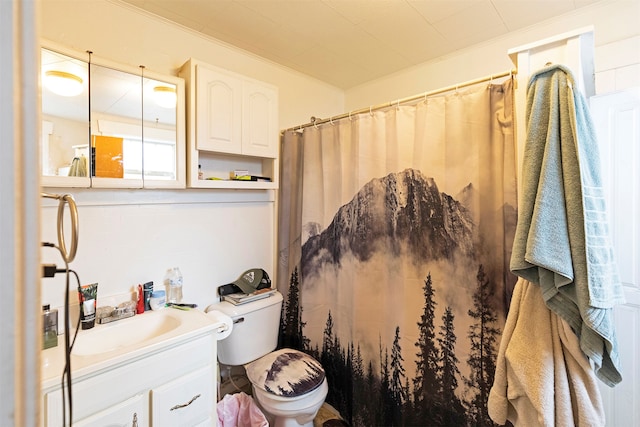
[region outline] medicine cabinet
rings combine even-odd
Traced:
[[[185,136],[184,81],[180,77],[160,75],[144,68],[121,65],[86,52],[81,54],[49,42],[43,42],[41,50],[41,92],[42,114],[41,151],[42,185],[47,187],[114,188],[185,188]]]

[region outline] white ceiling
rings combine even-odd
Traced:
[[[452,52],[540,22],[594,3],[600,0],[123,0],[128,3],[212,37],[341,88],[346,89]]]

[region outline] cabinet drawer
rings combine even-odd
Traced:
[[[213,366],[207,366],[180,378],[155,388],[151,390],[151,418],[153,427],[171,427],[201,424],[212,417],[211,411],[215,400],[214,389]]]
[[[149,401],[148,392],[144,392],[136,395],[107,408],[87,416],[80,420],[73,423],[73,427],[113,427],[118,426],[127,427],[132,426],[145,427],[149,426]],[[62,394],[53,392],[45,395],[46,407],[49,409],[45,427],[59,427],[63,426],[61,412],[55,411],[54,417],[51,410],[61,408],[62,404]],[[67,418],[65,425],[70,422]],[[76,407],[74,404],[74,411]]]
[[[142,393],[124,401],[121,403],[88,417],[73,424],[76,427],[142,427],[149,426],[148,419],[148,393]]]

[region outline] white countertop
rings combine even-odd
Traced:
[[[186,311],[173,308],[166,308],[158,311],[150,311],[128,318],[105,324],[97,324],[91,329],[78,331],[76,343],[71,353],[72,378],[89,376],[128,362],[197,336],[215,333],[225,325],[215,317],[196,309]],[[64,335],[59,335],[57,347],[41,350],[41,381],[43,389],[60,386],[65,363]],[[93,351],[91,345],[95,346]]]

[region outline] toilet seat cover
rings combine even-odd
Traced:
[[[301,396],[315,389],[324,381],[325,373],[320,363],[310,356],[300,351],[286,348],[268,354],[257,360],[246,365],[247,376],[253,385],[275,395],[287,397]]]

